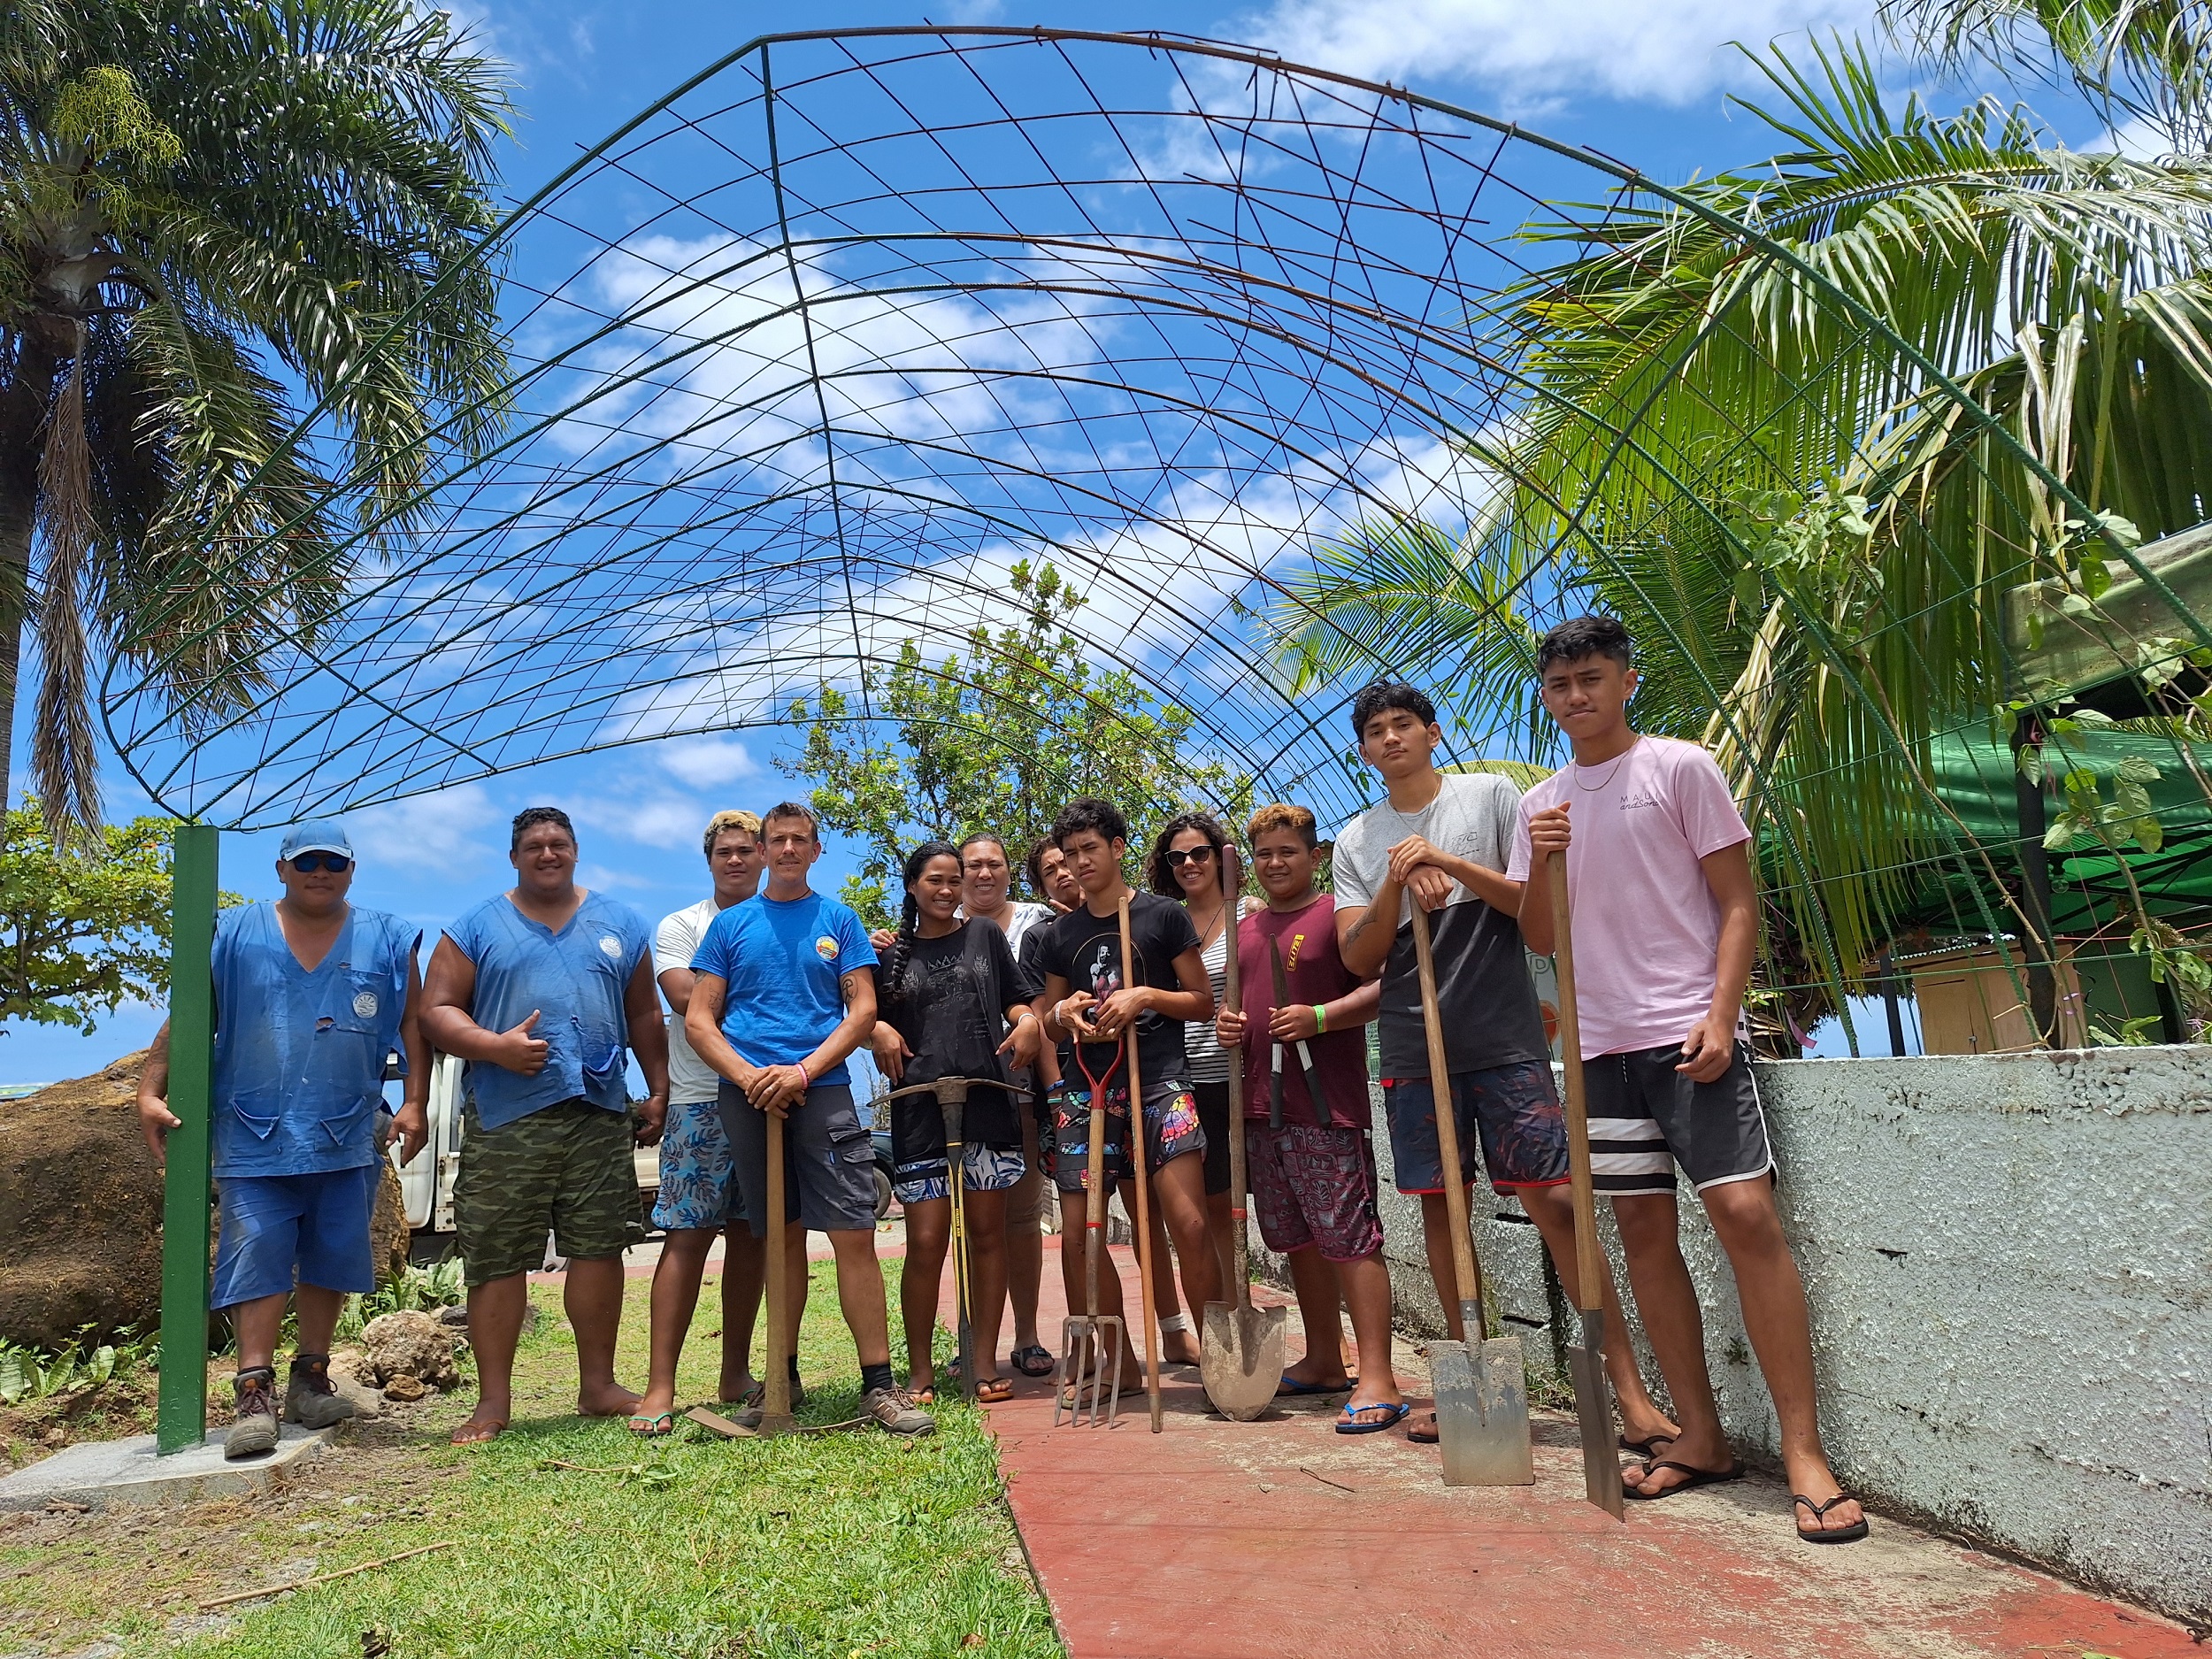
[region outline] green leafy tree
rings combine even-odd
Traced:
[[[508,128],[504,76],[435,10],[403,0],[12,0],[0,13],[0,777],[6,777],[21,643],[27,625],[43,669],[31,740],[33,771],[50,833],[100,824],[89,690],[96,656],[119,651],[192,721],[209,724],[251,703],[271,644],[296,629],[311,636],[347,595],[346,516],[399,534],[435,437],[470,442],[492,422],[505,371],[495,273],[474,252],[492,224],[490,144]],[[292,441],[304,409],[317,411],[310,443]]]
[[[90,1034],[98,1015],[111,1014],[124,1001],[158,1002],[166,999],[172,920],[171,820],[146,816],[101,829],[103,856],[86,857],[76,848],[58,849],[47,834],[37,802],[27,796],[25,806],[7,811],[5,847],[0,847],[0,1018],[65,1025]],[[227,892],[218,901],[227,907],[244,901]]]
[[[1085,601],[1049,564],[1034,570],[1024,561],[1011,570],[1010,603],[1023,613],[1018,626],[970,630],[959,652],[932,662],[921,640],[907,639],[889,669],[867,677],[864,704],[840,687],[824,685],[812,703],[794,702],[788,718],[807,733],[800,753],[777,761],[782,771],[812,781],[811,803],[827,828],[858,840],[862,871],[848,881],[842,896],[873,925],[891,918],[899,867],[918,841],[987,831],[1001,835],[1017,864],[1070,797],[1091,793],[1114,801],[1130,818],[1133,841],[1142,840],[1175,812],[1202,807],[1236,812],[1248,799],[1248,780],[1190,750],[1191,711],[1155,699],[1126,671],[1097,669],[1068,624]]]

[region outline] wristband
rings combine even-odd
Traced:
[[[794,1063],[795,1068],[800,1073],[803,1082],[803,1089],[811,1089],[811,1080],[804,1063]]]
[[[1317,1035],[1326,1032],[1325,1006],[1319,1004],[1315,1004],[1313,1010],[1317,1023]]]

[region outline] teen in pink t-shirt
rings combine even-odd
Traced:
[[[1594,1182],[1612,1199],[1636,1301],[1677,1409],[1681,1437],[1623,1472],[1628,1499],[1650,1500],[1742,1475],[1722,1429],[1706,1363],[1701,1316],[1678,1242],[1675,1165],[1687,1174],[1731,1262],[1748,1333],[1774,1402],[1801,1538],[1823,1544],[1855,1541],[1868,1532],[1863,1511],[1834,1479],[1819,1438],[1808,1306],[1775,1207],[1772,1155],[1747,1052],[1736,1038],[1756,938],[1756,901],[1746,829],[1715,763],[1694,745],[1635,733],[1626,716],[1637,683],[1629,635],[1616,619],[1582,616],[1551,630],[1538,647],[1541,701],[1572,743],[1574,762],[1525,797],[1507,877],[1520,883],[1519,925],[1532,950],[1554,949],[1550,855],[1566,856]]]

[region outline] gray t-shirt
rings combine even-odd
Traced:
[[[712,896],[664,918],[657,932],[654,952],[655,978],[674,967],[689,971],[706,931],[719,910]],[[682,1017],[671,1012],[668,1018],[670,1101],[675,1102],[711,1102],[718,1099],[719,1078],[697,1055],[688,1041]]]
[[[1517,919],[1494,909],[1457,883],[1446,907],[1430,916],[1440,1011],[1448,1060],[1454,1073],[1548,1058],[1541,1012],[1527,969]],[[1401,814],[1386,801],[1360,814],[1338,837],[1333,852],[1336,899],[1340,909],[1368,906],[1388,872],[1388,849],[1409,836],[1421,835],[1440,850],[1503,873],[1518,824],[1519,791],[1497,775],[1443,773],[1439,796],[1419,813]],[[1428,1077],[1429,1066],[1409,898],[1401,900],[1397,930],[1383,970],[1379,1032],[1381,1075],[1386,1079]]]

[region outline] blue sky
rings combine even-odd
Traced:
[[[635,0],[618,5],[582,0],[467,1],[457,14],[515,68],[524,119],[503,158],[504,190],[521,196],[646,103],[770,27],[981,22],[1178,31],[1273,47],[1288,58],[1407,84],[1629,161],[1664,181],[1753,159],[1766,147],[1763,130],[1725,103],[1754,81],[1728,42],[1865,26],[1865,0],[1579,0],[1548,8],[1517,0],[1275,0],[1275,4],[1038,4],[1023,11],[1004,0],[916,6],[828,0],[803,11]],[[774,767],[787,735],[755,732],[643,744],[595,758],[548,764],[349,818],[363,860],[356,901],[415,918],[427,932],[508,880],[503,834],[507,816],[526,803],[565,806],[580,826],[585,881],[657,918],[703,891],[697,827],[721,805],[760,806],[805,787]],[[0,1041],[0,1081],[43,1079],[83,1072],[148,1040],[157,1018],[153,1010],[122,1010],[91,1037],[13,1025]],[[276,834],[226,837],[223,884],[252,897],[270,894]],[[146,810],[147,801],[119,768],[105,777],[111,818]],[[852,860],[833,843],[818,885],[833,891]],[[28,695],[20,702],[17,754],[22,754]]]

